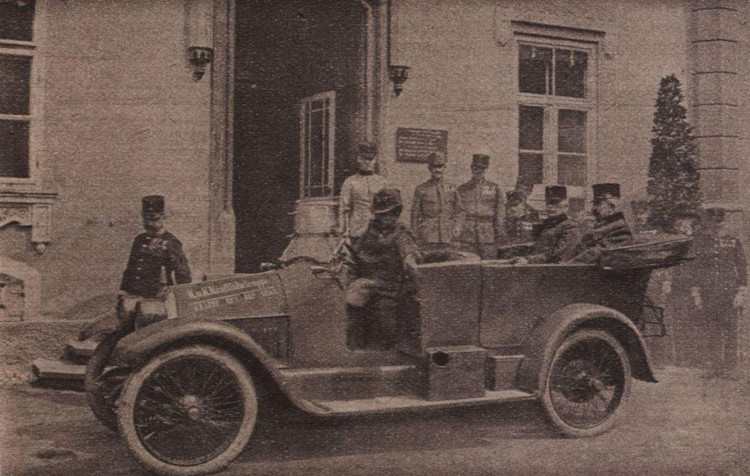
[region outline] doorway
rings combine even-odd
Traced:
[[[344,179],[356,170],[354,160],[357,143],[366,137],[367,53],[367,9],[358,1],[304,0],[254,0],[236,2],[235,39],[234,138],[233,203],[236,218],[235,263],[237,272],[255,272],[262,262],[271,262],[281,255],[293,232],[293,213],[295,201],[306,196],[332,196],[337,194]],[[311,139],[326,145],[325,162],[304,164],[304,160],[321,156],[305,152],[305,140]],[[332,121],[329,135],[323,141],[307,128],[312,124],[317,127],[322,120],[321,131],[326,131],[325,117]],[[305,174],[320,174],[318,165],[325,166],[328,175],[311,177]],[[303,112],[306,103],[319,108],[305,116]],[[329,98],[329,102],[320,105],[316,98]]]

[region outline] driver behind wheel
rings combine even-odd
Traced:
[[[395,347],[402,327],[398,321],[398,310],[401,304],[413,298],[416,288],[413,278],[415,267],[422,257],[412,234],[403,224],[397,222],[403,209],[399,189],[384,189],[374,195],[372,203],[373,218],[362,236],[354,247],[352,261],[349,265],[349,281],[346,294],[347,307],[350,323],[347,339],[348,346],[353,349],[390,349]]]

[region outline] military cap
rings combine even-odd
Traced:
[[[438,152],[433,152],[428,155],[428,166],[433,167],[445,166],[447,163],[447,159],[444,153]]]
[[[596,183],[591,187],[594,192],[594,203],[601,202],[610,198],[620,198],[620,183]]]
[[[373,197],[372,206],[372,212],[375,214],[387,213],[397,208],[402,207],[402,202],[399,190],[394,188],[387,188],[377,192]]]
[[[599,202],[612,198],[620,198],[620,185],[617,183],[601,183],[592,185],[593,193],[593,202]]]
[[[165,207],[165,201],[163,196],[159,195],[150,195],[142,197],[142,215],[147,216],[160,215],[164,213]]]
[[[358,145],[358,155],[365,157],[375,157],[377,153],[377,147],[374,143],[368,142],[363,142]]]
[[[521,190],[517,189],[506,192],[506,201],[508,205],[516,205],[522,203],[526,198],[526,194]]]
[[[716,223],[720,223],[724,220],[725,216],[725,209],[719,207],[713,206],[705,209],[706,218],[712,222]]]
[[[487,168],[489,165],[490,156],[483,154],[474,154],[472,157],[472,162],[471,166],[479,166],[483,168]]]
[[[563,200],[567,199],[567,188],[563,185],[552,185],[545,187],[545,203],[557,203]]]

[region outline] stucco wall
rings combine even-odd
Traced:
[[[38,47],[44,63],[43,89],[34,92],[44,94],[43,139],[39,153],[44,155],[53,189],[59,193],[53,209],[51,243],[43,255],[36,255],[27,240],[18,238],[30,230],[11,226],[0,230],[1,253],[36,268],[42,276],[42,313],[60,315],[72,306],[104,294],[116,293],[132,239],[140,230],[140,196],[157,192],[167,197],[168,227],[182,240],[195,275],[201,272],[207,260],[209,117],[210,74],[195,83],[187,66],[184,1],[172,0],[153,2],[105,0],[101,1],[45,2],[44,42]]]
[[[599,44],[597,64],[588,68],[597,74],[598,104],[595,128],[597,137],[589,176],[596,181],[616,181],[622,183],[625,195],[636,199],[644,197],[654,103],[660,79],[674,72],[689,89],[687,38],[688,12],[683,2],[663,2],[599,0],[581,1],[514,2],[397,0],[392,9],[392,63],[408,65],[412,68],[401,97],[388,96],[384,114],[382,166],[391,182],[410,200],[414,186],[428,177],[425,165],[395,162],[395,135],[397,127],[420,127],[449,130],[449,178],[458,184],[468,179],[471,153],[488,153],[494,158],[487,177],[498,181],[505,190],[515,185],[517,170],[517,118],[515,80],[517,68],[511,33],[508,42],[502,45],[503,28],[510,29],[510,20],[604,32]]]

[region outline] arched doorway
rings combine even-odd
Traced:
[[[301,0],[253,0],[236,2],[235,39],[233,204],[236,218],[235,262],[237,272],[254,272],[263,261],[271,261],[280,256],[293,229],[294,202],[313,189],[302,187],[308,169],[300,166],[300,143],[309,140],[328,145],[331,172],[323,181],[330,180],[330,185],[319,189],[312,194],[336,194],[346,176],[353,172],[356,143],[367,136],[368,52],[368,9],[359,1]],[[328,98],[323,102],[315,102],[318,98]],[[320,170],[313,165],[309,170]],[[326,118],[332,122],[326,127]]]

